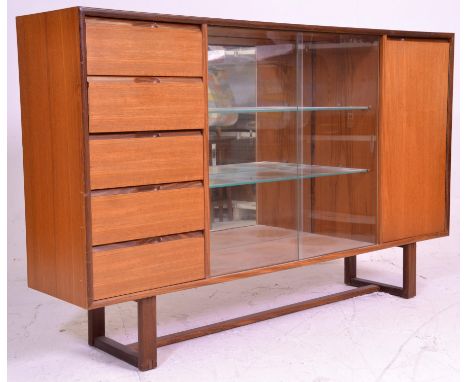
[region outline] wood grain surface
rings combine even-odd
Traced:
[[[332,33],[355,34],[382,35],[397,36],[405,38],[419,38],[446,39],[453,38],[454,33],[393,30],[362,28],[357,28],[330,26],[284,23],[253,21],[201,17],[173,15],[165,14],[119,10],[84,7],[79,7],[83,14],[89,17],[103,17],[122,20],[145,21],[152,21],[176,23],[184,23],[196,25],[207,24],[211,26],[249,28],[253,28],[265,30],[284,31],[291,31]]]
[[[27,254],[28,266],[28,286],[82,307],[87,307],[86,236],[83,132],[80,51],[79,13],[77,8],[17,17],[17,29],[22,121]]]
[[[200,27],[191,25],[161,23],[151,22],[137,22],[107,19],[86,18],[86,31],[87,65],[89,75],[144,76],[187,76],[202,77],[202,36]]]
[[[202,134],[188,136],[170,136],[141,138],[95,139],[90,141],[90,165],[91,189],[97,189],[175,182],[203,180],[203,139]]]
[[[382,75],[382,89],[380,135],[380,191],[381,241],[386,242],[414,236],[434,234],[444,232],[446,215],[446,186],[446,149],[449,55],[449,42],[424,40],[403,40],[387,39],[384,43]]]
[[[89,132],[94,133],[132,131],[147,131],[204,129],[205,123],[205,113],[204,90],[202,81],[197,79],[155,78],[142,80],[137,78],[120,78],[114,79],[98,78],[90,79],[88,92],[89,102]]]
[[[132,293],[145,290],[204,278],[204,237],[195,237],[157,243],[140,245],[93,253],[93,296],[95,300]]]
[[[204,196],[202,187],[196,188],[185,188],[169,190],[147,191],[129,193],[125,194],[92,196],[92,229],[93,245],[97,245],[178,233],[200,230],[204,229]]]

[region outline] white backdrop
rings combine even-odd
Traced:
[[[459,33],[459,4],[457,0],[395,0],[387,1],[365,0],[328,0],[324,1],[290,0],[245,0],[215,1],[203,0],[193,1],[171,0],[153,1],[137,0],[91,1],[83,0],[79,2],[66,0],[44,1],[8,0],[8,58],[7,65],[8,81],[8,206],[8,255],[9,265],[19,260],[20,265],[25,257],[25,230],[20,110],[15,22],[15,16],[80,5],[92,7],[185,15],[305,24],[342,26],[372,28],[449,32]],[[443,247],[453,253],[459,253],[459,89],[458,40],[456,35],[455,62],[455,73],[453,107],[451,210],[451,237],[431,241],[431,245]],[[25,266],[21,272],[26,272]]]

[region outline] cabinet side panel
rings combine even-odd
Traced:
[[[449,42],[425,40],[401,40],[387,39],[384,43],[382,77],[382,92],[380,138],[380,182],[381,242],[387,242],[417,236],[443,233],[446,229],[446,155],[448,77],[449,61]]]
[[[85,209],[85,202],[81,80],[79,14],[77,7],[64,10],[32,15],[17,18],[17,29],[22,120],[27,252],[28,256],[28,285],[32,288],[83,307],[87,307]]]

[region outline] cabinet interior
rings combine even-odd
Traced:
[[[376,243],[377,199],[377,123],[379,68],[379,37],[349,34],[313,33],[225,27],[208,27],[208,93],[210,212],[210,261],[211,275],[219,275],[322,255],[365,246]]]

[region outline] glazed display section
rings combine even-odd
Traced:
[[[208,27],[208,74],[210,158],[209,164],[211,233],[210,237],[211,275],[224,274],[298,260],[375,244],[376,209],[377,199],[376,143],[379,52],[378,38],[360,35],[326,34],[235,28]]]

